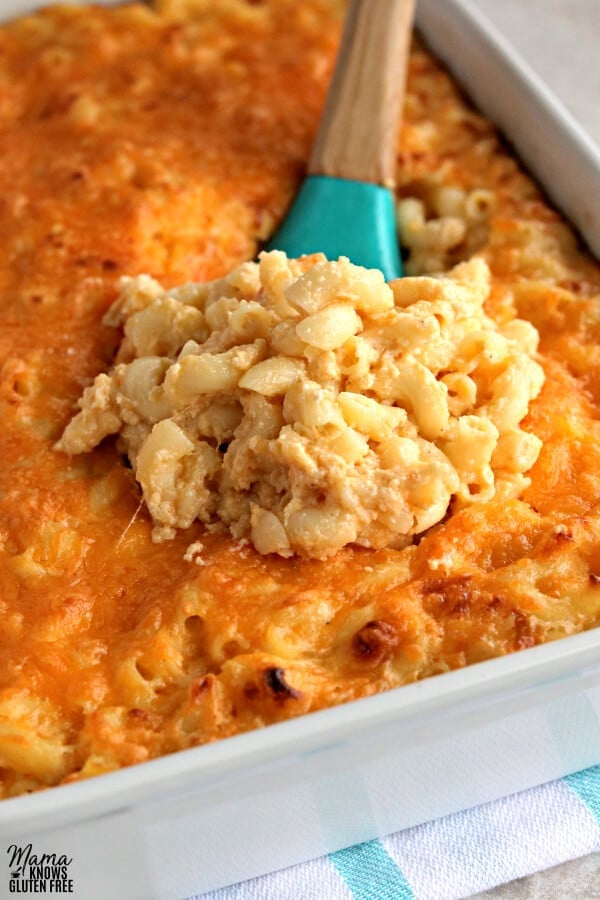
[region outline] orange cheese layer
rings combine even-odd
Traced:
[[[494,275],[489,313],[503,320],[518,313],[539,329],[546,384],[524,425],[545,441],[523,501],[482,504],[452,515],[405,551],[344,550],[326,562],[267,557],[194,527],[167,543],[154,545],[134,479],[110,441],[86,457],[69,458],[52,450],[84,386],[110,363],[120,335],[100,324],[122,274],[150,273],[168,285],[219,276],[253,254],[281,218],[301,177],[318,121],[340,31],[335,0],[194,3],[165,0],[157,11],[135,4],[112,10],[57,7],[0,28],[0,796],[7,796],[99,773],[386,689],[595,626],[600,615],[600,271],[497,138],[492,126],[471,110],[445,73],[418,44],[413,49],[398,160],[400,195],[426,198],[442,185],[493,191],[496,204],[480,248]],[[185,548],[199,538],[204,545],[200,566],[183,559]]]

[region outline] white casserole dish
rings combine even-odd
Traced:
[[[477,665],[356,702],[76,784],[0,803],[0,896],[8,889],[8,845],[33,843],[34,852],[65,853],[74,860],[69,868],[76,894],[89,900],[185,897],[257,875],[536,785],[600,762],[600,628],[562,641]],[[600,193],[600,154],[543,86],[464,0],[419,0],[418,25],[430,45],[465,86],[479,107],[500,125],[542,185],[600,256]],[[5,18],[34,4],[12,0],[0,9]]]

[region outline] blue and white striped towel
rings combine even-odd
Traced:
[[[358,900],[450,900],[465,897],[574,858],[600,850],[600,765],[519,794],[396,833],[384,838],[348,848],[291,868],[202,895],[202,900]]]

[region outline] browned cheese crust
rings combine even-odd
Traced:
[[[301,178],[319,117],[339,35],[339,15],[333,2],[281,0],[180,3],[166,0],[157,12],[136,4],[112,10],[57,7],[0,29],[0,587],[0,797],[86,777],[360,697],[594,627],[600,612],[600,370],[599,313],[600,270],[502,144],[492,126],[471,110],[447,75],[418,44],[413,49],[398,160],[399,193],[429,202],[440,186],[492,190],[496,203],[476,246],[456,246],[451,262],[478,250],[491,266],[493,287],[489,312],[501,321],[520,315],[539,328],[546,382],[524,425],[545,441],[523,501],[481,504],[452,515],[405,551],[343,550],[327,562],[261,556],[231,539],[194,528],[156,545],[134,479],[110,441],[89,455],[71,458],[52,450],[84,386],[110,364],[119,334],[99,324],[123,274],[151,273],[168,285],[220,276],[254,252],[282,216]],[[201,566],[183,559],[186,546],[202,539]]]

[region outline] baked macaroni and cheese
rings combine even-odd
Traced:
[[[316,256],[297,261],[259,249],[281,220],[302,177],[319,119],[340,33],[341,4],[333,0],[163,0],[114,8],[53,7],[0,27],[0,291],[0,460],[0,796],[7,797],[87,777],[377,692],[596,626],[600,617],[600,269],[507,150],[492,125],[471,109],[449,77],[416,40],[412,49],[403,124],[398,145],[398,223],[408,277],[386,286],[378,274]]]
[[[537,331],[527,322],[513,318],[502,332],[482,310],[489,291],[489,270],[481,259],[461,264],[446,278],[403,278],[386,285],[382,273],[352,265],[347,258],[288,260],[282,252],[261,253],[260,263],[244,263],[223,280],[166,291],[145,276],[129,282],[104,321],[125,327],[113,375],[100,374],[83,395],[80,412],[68,426],[56,448],[73,454],[93,450],[107,435],[118,432],[155,524],[153,539],[159,542],[200,518],[210,531],[227,524],[233,536],[247,540],[260,552],[324,558],[350,544],[373,548],[402,547],[445,517],[447,510],[486,500],[517,497],[530,482],[524,474],[536,461],[542,441],[518,426],[545,379],[542,367],[530,357],[537,345]]]

